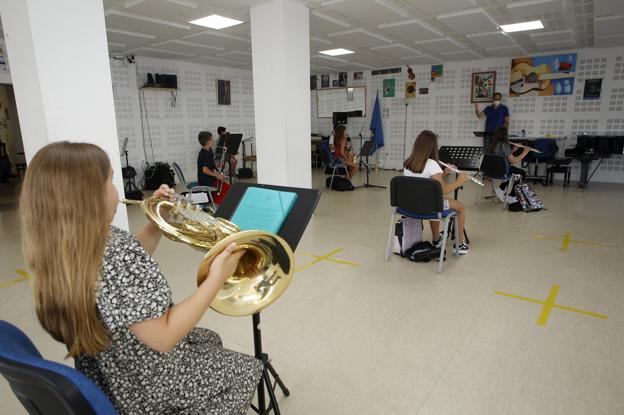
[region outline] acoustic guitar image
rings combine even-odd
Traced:
[[[574,72],[563,72],[552,73],[550,65],[544,64],[534,67],[526,63],[517,63],[512,69],[510,77],[510,91],[516,94],[521,95],[534,90],[543,91],[551,87],[551,80],[558,79],[574,78]]]

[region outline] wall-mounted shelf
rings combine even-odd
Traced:
[[[143,86],[138,89],[156,90],[161,90],[174,91],[178,91],[178,89],[176,88],[158,87],[147,86]]]

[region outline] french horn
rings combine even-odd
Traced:
[[[233,275],[227,279],[211,304],[211,308],[220,313],[229,316],[247,316],[259,312],[267,307],[280,297],[292,280],[294,271],[294,254],[287,242],[277,235],[272,233],[254,230],[241,231],[235,224],[222,218],[214,217],[193,204],[187,199],[176,194],[172,200],[152,197],[142,201],[122,200],[124,204],[140,205],[145,215],[168,239],[178,242],[182,242],[207,252],[200,264],[197,274],[197,286],[201,284],[207,276],[210,266],[217,255],[233,242],[244,252]]]

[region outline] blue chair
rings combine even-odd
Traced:
[[[175,162],[172,163],[175,172],[178,176],[182,185],[183,183],[188,190],[188,193],[183,192],[180,194],[186,195],[192,201],[193,193],[205,193],[208,198],[208,203],[199,203],[197,204],[200,208],[205,209],[210,208],[214,213],[216,210],[216,208],[212,194],[212,192],[217,190],[217,187],[204,186],[200,186],[197,181],[190,182],[186,183],[182,170],[179,165]]]
[[[485,154],[481,162],[478,174],[485,180],[485,179],[489,180],[491,187],[491,196],[487,198],[496,198],[493,180],[497,180],[508,181],[505,192],[505,199],[503,203],[503,209],[506,209],[509,195],[516,179],[515,175],[509,173],[509,162],[505,157],[491,154]],[[477,186],[477,190],[475,203],[478,203],[480,192],[480,186]]]
[[[110,401],[100,389],[89,379],[84,375],[71,367],[44,359],[33,344],[23,332],[8,322],[0,320],[0,372],[8,381],[14,393],[28,412],[34,415],[115,415],[117,412]]]
[[[323,149],[323,146],[320,150],[321,160],[322,161],[321,168],[321,183],[320,185],[322,189],[323,184],[322,182],[325,175],[328,174],[325,169],[331,170],[331,176],[329,189],[331,190],[333,183],[334,178],[337,173],[347,175],[348,171],[347,166],[341,163],[335,163],[331,154],[328,147]]]
[[[437,272],[442,273],[446,243],[449,232],[449,223],[454,218],[455,235],[458,235],[458,213],[452,209],[444,209],[442,186],[437,180],[402,176],[395,176],[390,183],[390,202],[392,209],[385,256],[385,261],[389,260],[392,249],[396,218],[399,215],[417,219],[443,222],[443,232],[441,250],[438,265]],[[456,243],[455,249],[456,255],[459,256],[459,248]]]

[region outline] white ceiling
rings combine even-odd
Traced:
[[[624,45],[624,0],[305,0],[310,8],[310,48],[312,73],[368,69],[402,65],[406,63],[432,63],[453,60],[470,60],[494,56],[509,56],[584,47]],[[104,0],[110,53],[144,55],[246,68],[251,68],[249,6],[264,0]],[[214,13],[245,21],[245,24],[217,31],[205,29],[187,22]],[[497,26],[540,18],[546,28],[538,31],[502,34]],[[355,50],[354,54],[331,58],[317,54],[321,50],[340,47]]]

